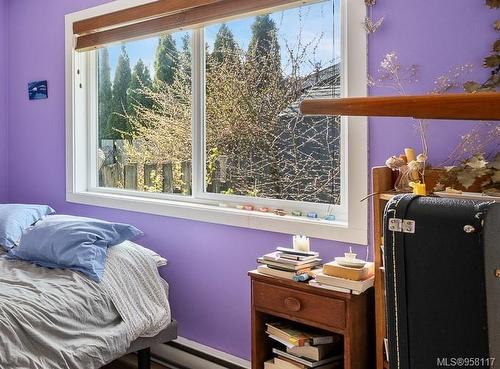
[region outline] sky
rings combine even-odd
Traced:
[[[312,64],[320,62],[325,66],[340,58],[340,30],[338,16],[339,12],[335,10],[335,16],[333,9],[339,9],[339,0],[329,0],[318,3],[275,12],[270,15],[278,27],[278,35],[282,57],[282,63],[286,69],[287,59],[285,51],[288,45],[296,50],[298,36],[300,31],[303,44],[312,43],[308,50],[311,50],[308,60],[303,66],[304,73],[310,73],[313,69]],[[132,68],[141,58],[153,75],[156,48],[158,44],[158,36],[125,43]],[[256,17],[248,17],[226,22],[233,33],[236,41],[243,50],[247,50],[251,37],[251,25]],[[221,23],[205,26],[205,41],[211,50]],[[113,78],[121,48],[121,44],[108,47],[110,58],[111,73]],[[191,31],[182,31],[173,33],[178,50],[182,47],[182,37]],[[313,45],[317,45],[315,54],[312,53]]]

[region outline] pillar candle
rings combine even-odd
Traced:
[[[408,163],[412,161],[416,160],[416,156],[413,148],[409,147],[411,148],[406,148],[404,149],[406,158]]]
[[[293,248],[298,251],[302,251],[309,252],[310,250],[310,241],[308,237],[304,236],[297,235],[293,237]]]

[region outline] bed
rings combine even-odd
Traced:
[[[158,262],[143,248],[128,241],[109,249],[103,279],[98,283],[75,271],[40,267],[25,261],[9,260],[0,254],[0,369],[26,369],[77,368],[96,369],[130,352],[138,352],[139,369],[146,369],[150,366],[149,347],[154,344],[169,341],[177,337],[176,321],[172,321],[168,301],[168,285],[158,274]]]

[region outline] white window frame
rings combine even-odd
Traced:
[[[97,96],[86,91],[97,91],[96,57],[89,53],[74,52],[75,40],[72,29],[73,23],[80,20],[150,2],[151,0],[119,0],[67,15],[65,19],[66,35],[66,201],[75,203],[106,207],[195,220],[293,234],[305,234],[312,237],[368,245],[368,210],[367,201],[359,201],[368,194],[368,136],[367,119],[363,117],[342,117],[341,122],[341,205],[334,206],[335,221],[314,220],[304,217],[284,216],[217,206],[220,202],[250,203],[256,206],[270,206],[274,208],[298,208],[304,211],[324,212],[328,205],[284,200],[251,198],[244,196],[231,196],[204,192],[204,185],[205,153],[203,134],[204,111],[203,107],[204,91],[203,60],[204,56],[203,47],[193,47],[193,196],[183,196],[172,194],[159,194],[98,187],[95,170],[97,147],[96,137],[97,125],[96,113]],[[361,24],[366,14],[366,8],[362,1],[341,0],[341,46],[342,96],[367,96],[367,38]],[[203,29],[194,29],[193,34],[193,45],[203,45]]]

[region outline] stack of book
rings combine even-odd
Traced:
[[[310,285],[340,292],[350,293],[358,295],[364,292],[374,284],[374,264],[368,261],[362,268],[353,268],[340,265],[336,261],[324,264],[322,272],[317,273],[314,280],[309,281]]]
[[[343,355],[338,353],[342,351],[342,344],[340,336],[336,335],[326,334],[309,330],[304,330],[289,323],[277,322],[267,324],[267,333],[269,337],[281,344],[280,348],[273,348],[273,353],[275,356],[264,364],[264,369],[304,369],[308,368],[323,369],[334,369],[341,368],[343,364]]]
[[[265,255],[257,259],[257,261],[260,265],[257,269],[260,273],[277,277],[299,281],[305,281],[309,279],[309,273],[321,263],[321,259],[319,257],[319,253],[310,251],[300,251],[288,248],[278,247],[276,251]]]

